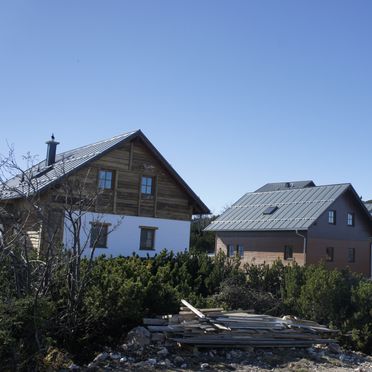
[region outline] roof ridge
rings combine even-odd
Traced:
[[[83,149],[93,146],[101,144],[107,142],[126,136],[132,135],[132,134],[140,131],[140,129],[138,129],[131,131],[127,132],[99,141],[86,145],[78,147],[73,149],[67,150],[61,153],[58,153],[57,156],[61,156],[67,153],[72,152]],[[59,162],[62,159],[58,159]]]
[[[309,190],[317,188],[335,186],[346,186],[346,185],[350,186],[352,184],[350,183],[339,183],[337,184],[317,185],[315,186],[303,188],[295,188],[285,189],[266,191],[258,191],[248,192],[244,195],[249,194],[261,194],[265,193],[265,194],[282,192],[295,191],[305,190]]]

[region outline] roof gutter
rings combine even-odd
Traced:
[[[296,235],[297,235],[303,238],[304,240],[303,247],[304,261],[304,265],[306,265],[306,261],[307,247],[307,238],[306,236],[299,233],[298,230],[295,230]]]

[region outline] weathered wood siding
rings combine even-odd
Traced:
[[[94,212],[110,213],[133,216],[154,217],[181,220],[190,220],[192,215],[192,202],[184,190],[140,140],[135,140],[130,143],[125,144],[121,147],[110,152],[76,172],[73,176],[69,177],[69,182],[76,182],[84,185],[87,193],[92,195],[97,191],[99,170],[111,170],[114,174],[113,182],[114,186],[112,190],[103,190],[99,192],[94,208]],[[154,194],[149,197],[142,197],[140,188],[142,176],[154,177]],[[55,201],[57,197],[63,195],[63,187],[59,188],[54,187],[49,193],[51,202]]]

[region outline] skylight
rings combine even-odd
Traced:
[[[270,215],[274,213],[278,208],[277,206],[270,206],[266,208],[263,212],[264,215]]]

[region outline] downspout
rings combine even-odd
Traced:
[[[306,236],[299,233],[298,230],[295,230],[296,235],[297,235],[303,238],[304,240],[303,247],[304,261],[304,265],[306,265],[306,261],[307,245],[307,238]]]

